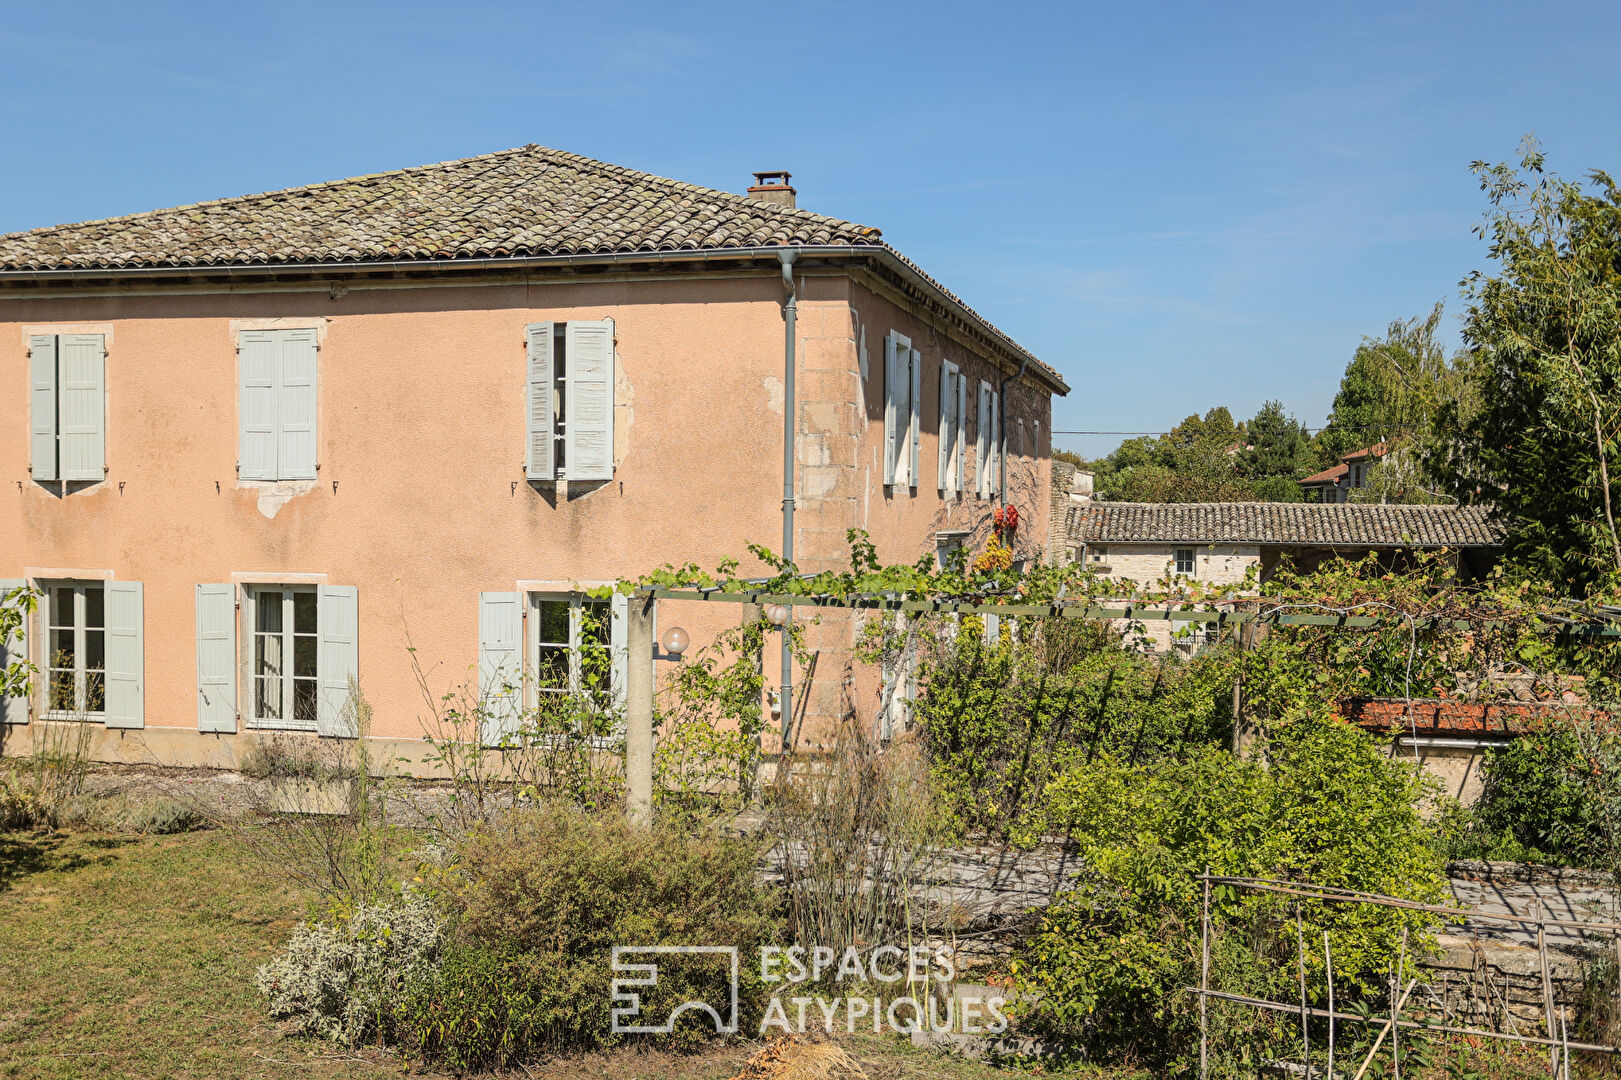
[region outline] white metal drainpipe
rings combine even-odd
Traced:
[[[796,249],[784,249],[778,252],[784,284],[787,294],[784,304],[785,335],[783,492],[782,509],[783,526],[782,557],[788,564],[794,561],[795,456],[796,450],[796,400],[795,385],[797,296],[792,267],[798,253]],[[792,660],[791,637],[793,607],[786,604],[787,614],[782,627],[780,709],[781,752],[788,752],[792,722]]]

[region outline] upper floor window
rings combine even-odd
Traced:
[[[1176,548],[1174,554],[1175,574],[1183,576],[1191,576],[1195,574],[1196,567],[1195,552],[1193,548]]]
[[[979,394],[976,460],[978,494],[985,499],[1001,495],[1000,465],[1003,449],[1000,425],[1000,394],[987,380],[979,382]]]
[[[239,479],[261,481],[314,480],[319,466],[317,459],[317,376],[318,334],[314,329],[242,331],[239,336]]]
[[[30,473],[38,481],[100,481],[106,476],[105,371],[105,345],[103,335],[96,334],[31,335],[29,349],[30,385]]]
[[[965,432],[967,381],[955,364],[942,359],[940,370],[939,452],[938,488],[948,498],[962,491],[965,463]]]
[[[613,320],[536,323],[526,327],[527,359],[526,400],[527,424],[526,478],[537,481],[611,481],[614,464],[614,435],[615,331]]]
[[[920,446],[922,357],[905,336],[892,332],[885,337],[884,417],[885,421],[884,484],[898,487],[916,487],[918,482]]]

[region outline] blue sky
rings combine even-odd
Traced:
[[[11,166],[0,172],[0,231],[94,218],[467,156],[533,141],[709,186],[741,191],[754,169],[792,169],[803,207],[881,227],[885,237],[1069,378],[1074,392],[1055,404],[1057,430],[1165,430],[1189,413],[1224,403],[1241,419],[1271,396],[1317,426],[1358,339],[1444,299],[1455,317],[1459,278],[1485,260],[1472,230],[1484,205],[1467,163],[1510,158],[1521,135],[1535,131],[1557,172],[1621,168],[1617,137],[1621,68],[1614,60],[1621,6],[1606,4],[1268,4],[770,3],[724,4],[328,3],[4,4],[0,32],[9,67],[0,125]],[[1060,436],[1057,444],[1099,455],[1119,439]]]

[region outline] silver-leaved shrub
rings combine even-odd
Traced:
[[[290,1022],[298,1031],[353,1046],[374,1035],[386,1035],[393,1011],[412,982],[430,973],[436,965],[444,928],[427,899],[405,890],[397,903],[359,905],[330,923],[306,923],[294,932],[282,954],[259,967],[254,978],[256,988],[267,997],[271,1016]]]

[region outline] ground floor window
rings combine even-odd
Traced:
[[[99,583],[64,582],[46,585],[47,679],[48,711],[61,716],[79,715],[96,719],[104,717],[106,652],[104,587]]]
[[[579,594],[531,594],[531,664],[538,705],[544,705],[548,698],[573,694],[586,697],[606,707],[614,700],[613,623],[610,601],[587,598]]]
[[[318,596],[315,587],[255,586],[248,590],[252,636],[250,652],[251,720],[253,726],[314,731],[318,725],[318,667],[319,645]]]
[[[1194,575],[1196,570],[1195,557],[1195,552],[1193,548],[1176,548],[1174,556],[1175,570],[1176,575],[1190,576]]]

